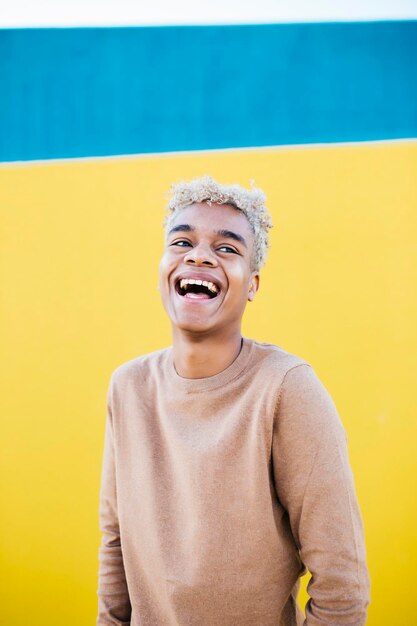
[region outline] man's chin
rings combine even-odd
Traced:
[[[215,314],[204,316],[183,312],[175,311],[174,313],[171,311],[169,316],[171,321],[172,329],[183,333],[197,334],[206,334],[206,333],[216,329],[219,325],[219,320]]]
[[[182,319],[180,320],[176,320],[172,322],[174,327],[180,331],[185,333],[194,334],[205,334],[209,331],[214,329],[214,325],[212,321],[208,320],[203,321],[199,320],[186,320]]]
[[[173,327],[181,331],[185,332],[202,333],[206,332],[219,323],[219,308],[213,308],[208,302],[208,306],[199,304],[199,303],[186,306],[175,306],[175,302],[173,307],[172,304],[168,313]]]

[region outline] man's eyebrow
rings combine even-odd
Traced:
[[[196,229],[192,226],[188,224],[180,224],[176,226],[169,230],[168,234],[174,233],[177,232],[190,232],[195,230]]]
[[[214,232],[218,236],[234,240],[242,244],[247,248],[247,243],[243,236],[227,229],[221,229]],[[175,226],[169,230],[168,235],[178,232],[192,232],[196,230],[196,228],[189,224],[180,224]]]
[[[215,232],[218,236],[227,238],[232,239],[240,243],[242,243],[247,248],[247,244],[243,236],[227,229],[221,229]]]

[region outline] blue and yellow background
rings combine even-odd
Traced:
[[[170,344],[170,329],[157,292],[157,269],[162,247],[162,224],[167,190],[172,182],[208,173],[224,183],[255,184],[265,190],[275,223],[268,263],[262,273],[260,293],[247,312],[243,334],[276,344],[309,360],[335,400],[347,432],[351,462],[364,521],[372,590],[369,626],[413,626],[417,621],[412,601],[417,553],[416,442],[417,264],[417,22],[412,20],[378,21],[85,28],[13,28],[0,30],[0,167],[2,331],[1,480],[2,623],[12,626],[86,626],[95,622],[99,535],[98,504],[107,386],[112,369],[127,359]],[[304,580],[301,602],[307,599]]]

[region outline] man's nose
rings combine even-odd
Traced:
[[[184,257],[184,262],[191,265],[202,265],[215,266],[217,265],[217,261],[211,250],[209,246],[201,245],[192,247],[189,251]]]

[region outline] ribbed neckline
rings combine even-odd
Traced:
[[[212,376],[203,378],[192,379],[181,377],[175,369],[173,358],[173,350],[171,345],[167,352],[167,375],[170,382],[174,385],[175,389],[190,393],[195,393],[208,391],[225,385],[238,376],[245,368],[250,358],[254,344],[253,340],[243,337],[242,347],[236,359],[224,370]]]

